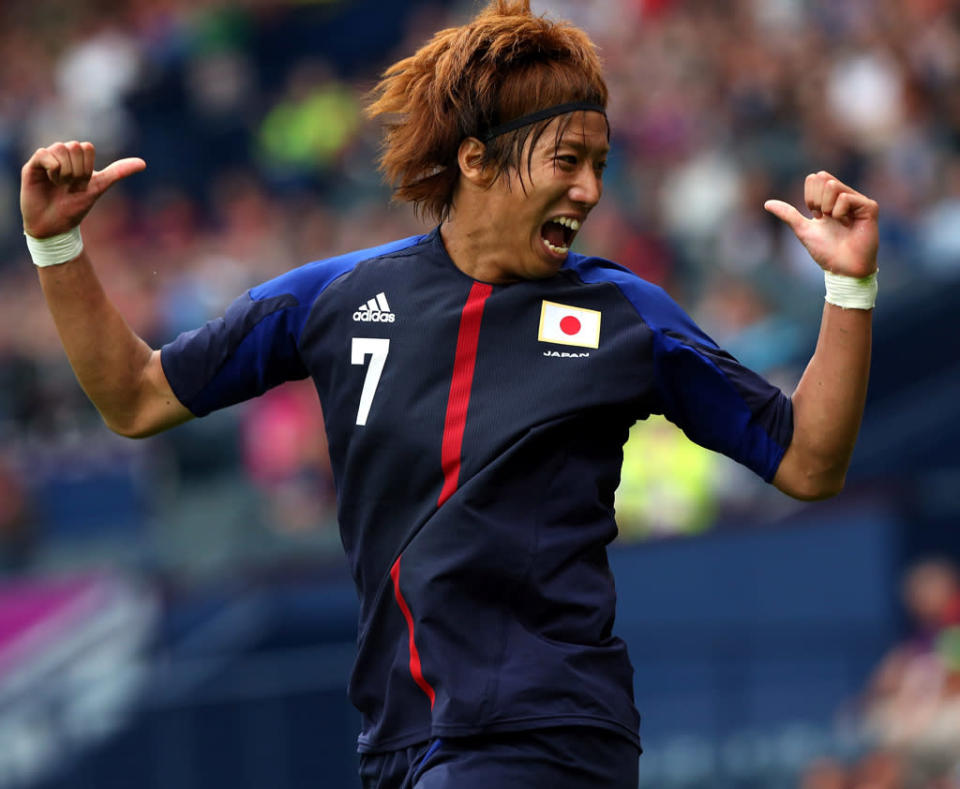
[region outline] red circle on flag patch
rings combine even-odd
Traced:
[[[566,335],[574,335],[580,332],[582,327],[580,320],[573,316],[568,315],[561,319],[560,324],[560,328]]]

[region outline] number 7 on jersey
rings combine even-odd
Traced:
[[[364,365],[367,356],[371,357],[366,373],[360,399],[357,415],[356,424],[362,426],[366,424],[369,413],[379,382],[389,350],[390,339],[381,338],[371,338],[353,337],[352,342],[351,359],[352,365]]]

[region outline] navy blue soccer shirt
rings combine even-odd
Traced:
[[[322,403],[337,491],[341,537],[360,599],[358,652],[348,692],[362,714],[361,751],[392,750],[437,737],[566,725],[600,726],[639,742],[630,663],[623,642],[612,634],[616,595],[605,548],[616,535],[613,501],[629,426],[652,413],[664,414],[696,442],[734,458],[770,481],[792,437],[792,410],[789,398],[717,347],[663,291],[609,261],[572,254],[552,278],[494,286],[471,280],[452,264],[438,231],[302,266],[241,295],[221,317],[163,347],[163,368],[176,396],[196,416],[251,398],[286,380],[312,377]]]

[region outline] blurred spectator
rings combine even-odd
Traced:
[[[920,221],[922,243],[922,261],[932,272],[942,275],[960,273],[960,156],[955,156],[947,161],[941,176],[937,199],[921,214]]]
[[[33,537],[30,526],[30,521],[25,488],[22,481],[9,462],[0,454],[0,575],[21,569],[27,565]]]
[[[831,759],[822,759],[809,766],[802,777],[799,789],[850,789],[847,768],[841,763]]]
[[[928,780],[915,778],[909,775],[907,763],[901,755],[893,751],[879,750],[868,754],[855,765],[851,772],[850,789],[910,789],[914,787],[928,789],[935,789],[935,784]]]
[[[266,115],[258,135],[263,167],[270,178],[279,185],[298,184],[304,180],[328,175],[339,157],[351,142],[360,122],[360,105],[350,88],[334,78],[327,64],[318,60],[301,63],[290,76],[284,95]]]
[[[692,443],[673,425],[661,417],[652,417],[633,426],[624,451],[624,461],[615,503],[620,534],[627,539],[654,536],[674,536],[694,534],[707,528],[716,515],[722,464],[717,455]]]
[[[326,514],[335,508],[335,494],[322,417],[314,388],[309,382],[299,382],[272,390],[253,401],[244,410],[241,426],[244,463],[248,476],[266,497],[270,511],[266,521],[282,531],[307,532],[328,528],[332,525]]]
[[[903,119],[903,72],[888,53],[881,51],[863,51],[849,54],[834,60],[827,78],[827,97],[831,113],[857,145],[869,151],[885,148],[896,134]]]
[[[960,767],[960,617],[960,572],[951,561],[937,557],[919,562],[908,570],[903,585],[903,599],[915,632],[910,638],[895,647],[885,656],[870,683],[864,703],[863,721],[869,738],[886,750],[901,754],[911,769],[931,781]]]

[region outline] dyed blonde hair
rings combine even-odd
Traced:
[[[389,67],[374,90],[367,115],[384,119],[386,128],[379,167],[394,188],[394,200],[413,202],[418,212],[442,221],[449,216],[459,172],[457,157],[460,142],[469,137],[482,138],[489,129],[538,110],[570,102],[584,102],[606,107],[608,95],[597,50],[587,35],[570,23],[533,16],[529,0],[492,0],[473,20],[463,26],[442,30],[413,55]],[[550,118],[493,138],[485,145],[484,164],[495,166],[500,174],[520,167],[525,147],[530,151],[554,119]],[[557,142],[572,117],[566,114],[557,126]]]

